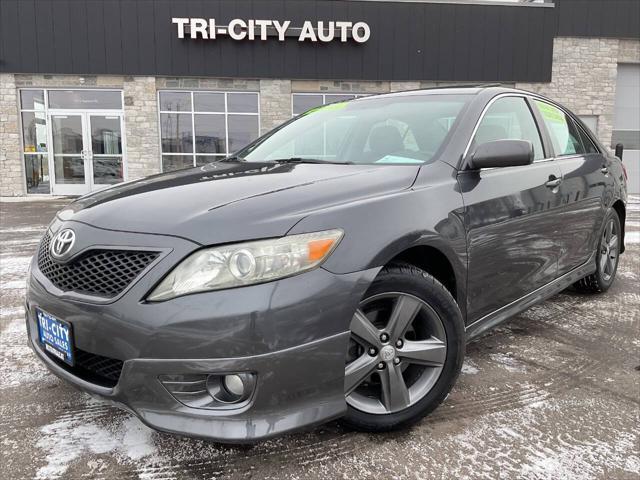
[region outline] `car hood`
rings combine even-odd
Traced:
[[[394,192],[409,188],[415,179],[420,166],[403,165],[282,164],[238,162],[216,162],[201,167],[158,175],[118,185],[80,198],[58,213],[58,218],[63,221],[78,221],[104,229],[178,236],[206,245],[260,238],[282,236],[301,219],[315,211]]]

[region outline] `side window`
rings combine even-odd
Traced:
[[[544,152],[539,132],[531,112],[524,98],[518,97],[505,97],[497,100],[489,107],[479,125],[474,138],[474,147],[483,143],[498,140],[527,140],[532,143],[534,151],[534,160],[544,159]]]
[[[579,134],[584,148],[587,154],[600,153],[598,149],[593,142],[588,134],[578,125],[577,128]]]
[[[579,154],[585,153],[577,128],[572,120],[561,110],[554,106],[542,101],[534,100],[542,116],[552,141],[556,156],[561,156]]]

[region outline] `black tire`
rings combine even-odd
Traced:
[[[620,219],[617,213],[614,209],[609,209],[605,218],[603,229],[600,233],[596,256],[596,272],[584,278],[573,284],[573,289],[580,293],[593,294],[606,292],[612,285],[616,275],[619,261],[619,256],[622,243],[622,232]],[[603,255],[607,255],[604,248],[604,243],[606,230],[612,221],[617,235],[617,246],[615,262],[614,266],[609,272],[605,272],[602,267]]]
[[[412,265],[404,263],[396,263],[383,268],[364,296],[363,301],[373,296],[390,292],[401,292],[417,297],[427,303],[439,316],[446,332],[446,358],[439,377],[431,389],[421,400],[405,409],[394,413],[374,414],[358,410],[349,405],[347,413],[343,420],[346,425],[358,430],[372,432],[388,431],[407,427],[415,423],[431,412],[446,398],[460,373],[465,353],[465,331],[463,319],[459,307],[450,292],[436,279],[424,271]]]

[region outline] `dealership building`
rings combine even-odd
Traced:
[[[118,182],[210,162],[232,153],[267,131],[312,107],[359,96],[453,84],[499,83],[544,94],[570,108],[609,146],[624,143],[624,159],[633,192],[640,192],[640,0],[475,1],[471,0],[378,1],[374,0],[181,0],[1,0],[0,5],[0,195],[80,195]]]

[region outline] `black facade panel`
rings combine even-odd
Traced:
[[[593,37],[626,38],[636,39],[640,38],[640,0],[555,0],[558,18],[557,36]]]
[[[106,74],[313,79],[465,81],[550,81],[553,36],[639,36],[640,0],[557,0],[557,7],[535,7],[417,2],[374,2],[315,0],[91,0],[1,0],[0,5],[0,71],[17,73]],[[299,42],[295,35],[280,43],[274,37],[266,41],[235,41],[227,37],[210,40],[179,39],[171,17],[215,18],[218,25],[225,25],[233,18],[291,20],[291,27],[301,27],[304,21],[365,21],[371,26],[371,39],[362,45],[353,41],[324,43]]]

